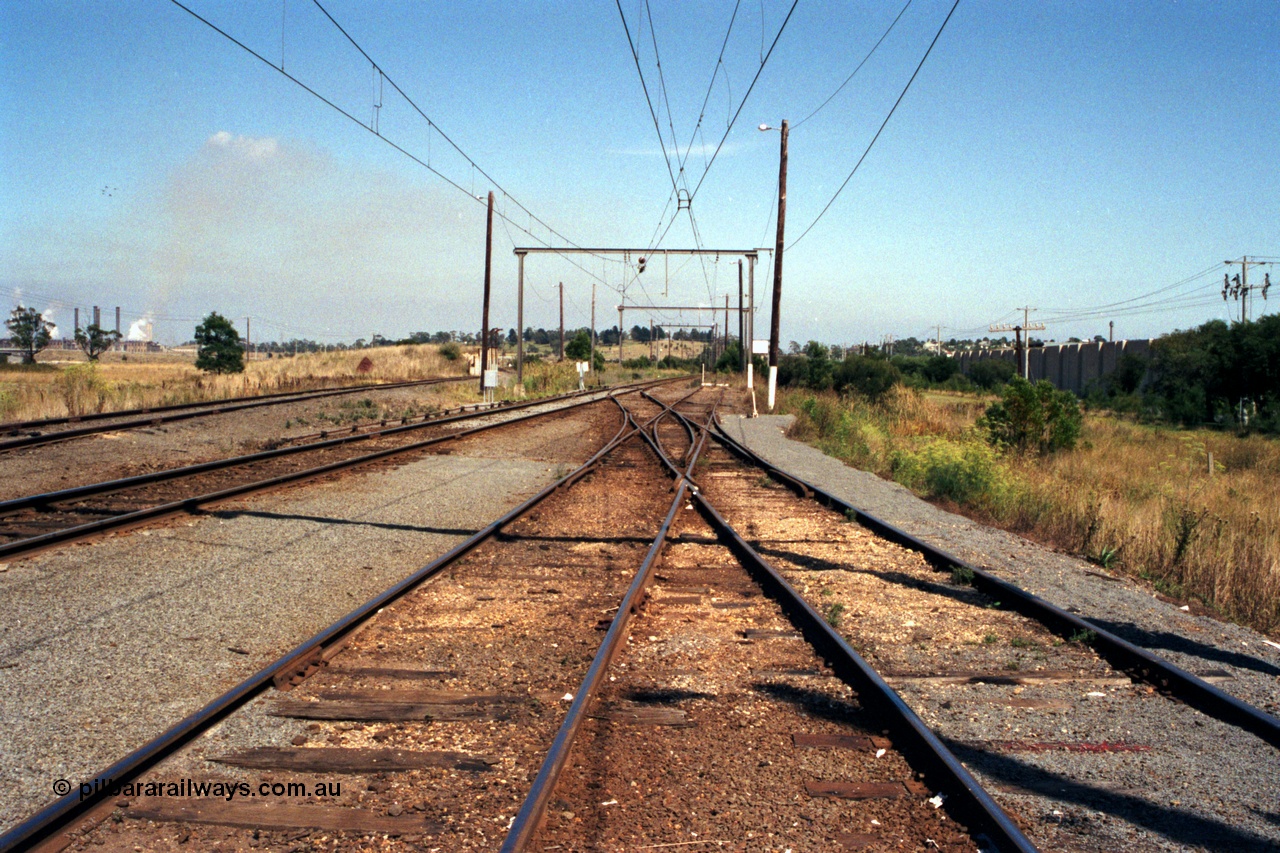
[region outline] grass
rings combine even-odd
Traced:
[[[1280,629],[1280,442],[1269,438],[1148,426],[1100,412],[1087,412],[1081,442],[1075,450],[1047,456],[1002,455],[993,450],[973,426],[986,401],[974,396],[898,389],[879,405],[791,389],[780,394],[779,410],[797,415],[793,435],[852,465],[892,479],[949,508],[1150,583],[1158,591],[1186,600],[1196,599],[1221,616],[1271,634]]]
[[[28,420],[225,399],[235,397],[369,383],[386,383],[442,376],[456,376],[466,370],[466,360],[442,355],[440,346],[423,344],[391,346],[354,351],[301,354],[295,357],[256,358],[246,363],[245,373],[218,376],[195,369],[193,352],[175,352],[136,354],[107,353],[96,363],[88,363],[80,352],[45,350],[35,365],[0,364],[0,422]],[[554,395],[577,389],[577,374],[571,362],[531,361],[525,364],[524,387],[497,388],[498,400]],[[602,373],[588,376],[588,387],[676,375],[680,371],[624,369],[610,363]],[[385,409],[355,401],[326,418],[334,423],[405,416],[410,413]],[[438,386],[433,394],[444,405],[472,404],[480,396],[477,384],[462,382]],[[365,357],[373,364],[367,373],[356,369]]]
[[[243,374],[215,375],[196,370],[193,353],[128,354],[108,353],[96,364],[87,362],[81,354],[64,351],[45,351],[36,366],[0,365],[0,421],[27,420],[174,404],[194,403],[226,398],[372,382],[392,382],[458,374],[466,363],[451,363],[440,355],[434,344],[388,347],[356,351],[301,354],[294,357],[249,360]],[[373,364],[367,373],[358,372],[357,367],[366,356]]]

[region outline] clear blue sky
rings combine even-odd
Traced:
[[[393,90],[309,0],[190,2],[193,10],[301,80],[384,138],[332,109],[168,0],[51,3],[5,0],[0,13],[0,294],[51,311],[64,332],[74,305],[124,306],[126,324],[149,315],[161,340],[182,341],[205,312],[253,318],[254,338],[340,340],[479,326],[486,192],[500,184],[494,251],[494,325],[515,326],[515,245],[650,246],[673,215],[672,184],[618,8],[614,3],[322,1],[330,14],[432,121],[434,129]],[[705,179],[703,173],[790,8],[790,1],[741,2],[727,41],[731,2],[623,2],[622,7],[669,154],[673,129],[682,156],[697,230],[681,210],[660,245],[735,249],[774,245],[779,136],[756,126],[792,122],[781,339],[848,343],[894,335],[974,337],[1027,304],[1049,325],[1044,338],[1102,335],[1114,319],[1117,337],[1143,337],[1239,313],[1220,296],[1224,260],[1248,256],[1280,261],[1280,12],[1275,2],[1023,2],[963,1],[865,162],[814,228],[793,246],[855,166],[952,7],[946,0],[915,0],[863,69],[818,114],[802,122],[847,78],[901,11],[903,2],[836,4],[800,0]],[[598,327],[613,325],[619,300],[708,305],[738,291],[734,258],[651,263],[639,277],[632,263],[537,256],[528,261],[525,325],[557,324],[556,282],[564,281],[569,324],[587,323],[592,280],[598,284]],[[770,256],[757,269],[758,337],[767,329]],[[1280,303],[1280,288],[1255,304],[1254,316]],[[687,314],[658,316],[659,322],[700,322]],[[436,175],[383,140],[430,164]]]

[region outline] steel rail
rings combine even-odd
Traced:
[[[927,778],[932,777],[934,785],[961,804],[958,814],[974,819],[971,830],[978,829],[1000,850],[1032,853],[1038,850],[956,757],[887,683],[875,671],[783,577],[774,567],[747,542],[710,503],[701,490],[693,489],[690,498],[705,519],[735,553],[753,578],[780,607],[805,638],[825,659],[836,675],[854,688],[861,704],[886,716],[895,738],[895,746],[908,755],[914,767],[923,767]],[[714,408],[702,428],[704,440],[717,423]],[[686,419],[672,407],[671,411],[677,418]]]
[[[972,573],[971,586],[996,600],[1001,607],[1013,610],[1044,625],[1048,629],[1065,638],[1089,637],[1089,643],[1111,666],[1174,696],[1199,711],[1249,732],[1280,749],[1280,719],[1206,682],[1169,661],[1039,597],[907,532],[772,464],[735,440],[717,423],[717,440],[735,454],[816,501],[840,511],[882,537],[921,554],[936,570],[962,568]]]
[[[665,545],[670,528],[687,497],[691,482],[685,477],[678,483],[671,505],[594,657],[520,809],[511,824],[499,853],[519,853],[526,850],[544,819],[552,794],[569,757],[587,711],[605,674],[616,654],[634,616],[643,602],[652,579],[654,567]],[[670,410],[666,403],[659,403],[665,408],[648,423],[652,427]],[[701,447],[701,442],[691,452],[688,470],[692,468]],[[654,440],[637,424],[637,431],[653,448]],[[636,423],[629,411],[626,416],[629,422]],[[678,403],[700,390],[695,389]]]
[[[191,512],[203,506],[344,470],[501,427],[542,417],[601,401],[597,399],[587,399],[563,407],[462,430],[435,437],[249,483],[233,486],[213,492],[169,502],[7,543],[0,544],[0,558],[14,558],[92,537],[108,531],[134,526],[144,522]],[[635,393],[636,389],[623,389],[617,393]],[[543,404],[544,399],[520,406]],[[302,450],[315,449],[316,445],[302,446]],[[424,425],[410,425],[418,429]],[[290,452],[298,449],[286,448]]]
[[[271,405],[281,405],[289,403],[338,395],[459,381],[471,377],[450,377],[437,380],[424,380],[375,386],[363,386],[357,389],[336,389],[311,393],[302,392],[293,399],[274,399],[266,400],[259,398],[254,402],[244,402],[227,405],[212,404],[212,408],[153,417],[147,417],[119,423],[98,425],[49,433],[41,433],[0,441],[0,452],[62,441],[110,431],[125,430],[223,414]],[[102,418],[118,416],[118,413],[104,414]]]
[[[120,410],[112,412],[100,412],[51,418],[6,422],[0,422],[0,433],[11,434],[24,430],[70,423],[84,422],[179,410],[186,408],[212,407],[243,402],[273,400],[286,397],[305,397],[309,395],[320,395],[348,393],[370,390],[380,390],[465,380],[470,380],[474,377],[440,377],[423,380],[408,380],[399,382],[378,384],[370,383],[335,387],[273,392],[268,394],[236,396],[196,402],[169,404]]]
[[[252,676],[177,723],[149,742],[96,775],[94,779],[109,779],[123,784],[143,773],[264,691],[278,675],[289,673],[314,656],[317,651],[333,645],[379,611],[465,555],[562,488],[572,485],[601,463],[605,457],[631,438],[642,428],[625,415],[616,435],[581,466],[539,492],[416,572],[363,604]],[[65,827],[82,818],[108,796],[110,785],[106,785],[82,800],[77,791],[63,796],[0,837],[0,853],[28,848],[51,837]],[[616,401],[616,394],[610,393],[607,398]]]
[[[447,414],[413,423],[397,425],[363,433],[348,434],[300,445],[278,448],[123,478],[0,501],[0,515],[22,509],[47,506],[52,503],[115,492],[134,487],[280,457],[339,446],[360,441],[424,429],[495,414],[499,414],[591,395],[600,395],[600,391],[574,392],[518,403],[507,403],[494,407],[479,409],[471,413]]]

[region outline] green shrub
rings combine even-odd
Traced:
[[[439,353],[444,359],[451,362],[455,361],[460,357],[461,353],[459,346],[453,342],[448,342],[440,346]]]
[[[899,370],[886,360],[874,356],[850,355],[835,368],[833,379],[834,390],[842,393],[855,392],[873,401],[880,401],[903,378]]]
[[[975,442],[958,443],[942,439],[931,439],[914,450],[897,450],[892,455],[892,471],[895,480],[913,489],[934,497],[948,498],[959,504],[980,504],[993,505],[998,503],[1006,490],[1006,479],[997,455],[991,447]]]
[[[968,378],[974,384],[984,389],[991,389],[1009,382],[1014,377],[1015,371],[1013,363],[1002,359],[987,358],[975,361],[971,364],[968,373]]]
[[[977,426],[987,430],[990,441],[999,446],[1012,448],[1020,452],[1035,450],[1043,453],[1073,448],[1078,440],[1082,426],[1082,416],[1078,401],[1072,393],[1055,389],[1049,381],[1041,380],[1033,385],[1022,378],[1015,378],[1003,391],[1002,400],[988,406]]]

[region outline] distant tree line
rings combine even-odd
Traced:
[[[1192,426],[1208,424],[1280,433],[1280,315],[1265,315],[1255,321],[1228,324],[1217,319],[1190,330],[1177,331],[1152,340],[1150,357],[1127,354],[1120,359],[1116,369],[1085,396],[1090,403],[1136,414],[1143,419]]]

